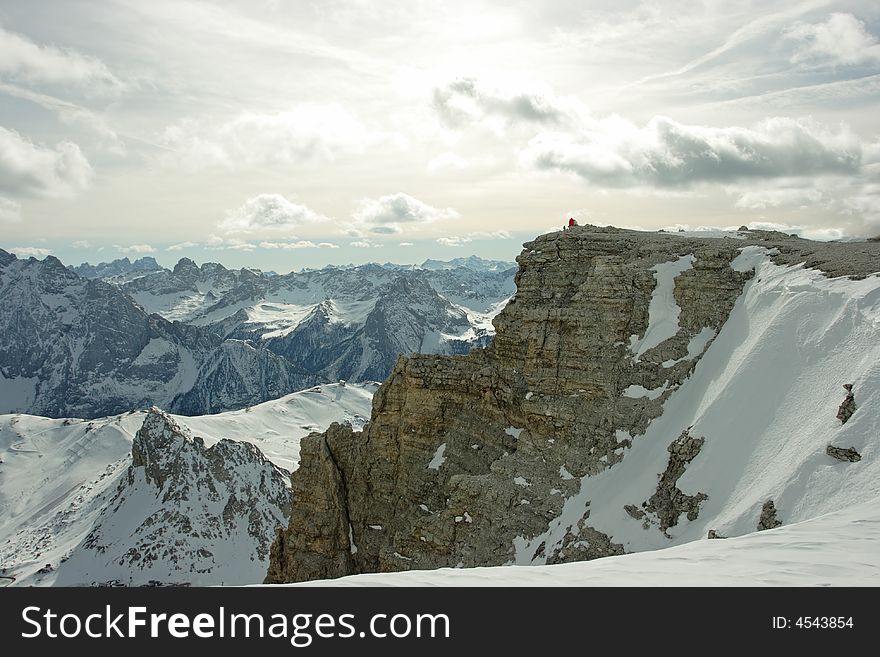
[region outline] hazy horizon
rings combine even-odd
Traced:
[[[87,4],[45,0],[22,3],[0,0],[0,241],[5,249],[24,255],[56,255],[69,265],[151,255],[164,264],[182,257],[280,271],[333,264],[372,262],[410,263],[470,255],[512,261],[523,243],[575,216],[582,222],[644,228],[757,225],[822,239],[880,234],[880,6],[867,2],[643,2],[445,3],[442,10],[415,3],[356,0],[320,3],[96,0]]]

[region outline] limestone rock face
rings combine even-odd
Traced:
[[[515,559],[515,539],[538,537],[561,512],[564,500],[578,491],[581,477],[598,474],[622,460],[626,451],[662,411],[663,401],[684,381],[727,318],[749,274],[736,271],[729,265],[749,239],[700,239],[586,226],[542,236],[526,244],[518,260],[517,293],[494,322],[497,334],[492,345],[464,356],[415,355],[399,359],[374,398],[371,420],[361,433],[337,425],[303,440],[301,465],[293,476],[293,508],[288,529],[279,533],[274,545],[267,582],[297,581],[357,573],[457,566],[501,565]],[[684,434],[669,446],[669,467],[656,496],[629,514],[670,528],[682,513],[696,519],[703,496],[686,497],[674,485],[689,462],[698,456],[703,440]],[[589,507],[559,543],[540,546],[534,557],[547,564],[623,553],[623,547],[590,526]],[[652,324],[652,297],[665,294],[679,310],[665,335]]]

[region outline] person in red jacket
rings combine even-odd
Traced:
[[[577,225],[577,223],[575,219],[574,218],[570,218],[568,222],[568,228],[571,228]]]

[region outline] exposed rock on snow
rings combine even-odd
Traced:
[[[773,500],[767,500],[762,507],[757,529],[759,531],[761,531],[775,528],[782,525],[782,522],[777,519],[777,512]]]
[[[828,445],[826,449],[826,454],[838,460],[852,462],[857,462],[861,460],[861,455],[853,447],[847,448],[841,448],[830,445]]]
[[[852,384],[844,384],[844,388],[846,391],[846,395],[844,400],[839,407],[836,417],[844,425],[853,415],[856,409]]]
[[[660,531],[666,534],[666,530],[678,524],[679,516],[685,514],[690,521],[697,520],[701,503],[709,497],[701,492],[691,495],[684,494],[675,484],[684,473],[687,466],[699,453],[705,439],[690,436],[686,428],[679,437],[668,446],[669,460],[666,470],[662,474],[655,493],[644,505],[645,511],[656,517],[659,522]]]
[[[707,539],[725,539],[728,537],[718,534],[715,529],[710,529],[707,535]]]

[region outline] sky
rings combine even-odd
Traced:
[[[149,255],[168,266],[182,256],[282,272],[305,267],[374,261],[403,263],[472,255],[513,260],[527,239],[561,226],[566,219],[653,230],[669,227],[774,227],[820,240],[880,234],[880,4],[874,2],[657,2],[554,0],[542,2],[285,1],[129,0],[0,0],[0,246],[23,257],[53,254],[70,264]]]

